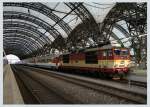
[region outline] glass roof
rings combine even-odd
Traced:
[[[107,14],[110,10],[115,4],[116,3],[109,4],[111,3],[101,3],[103,4],[91,2],[86,2],[88,3],[83,3],[83,4],[93,16],[97,23],[101,23],[104,19]],[[52,25],[56,24],[54,23],[56,22],[46,16],[38,12],[31,9],[21,7],[11,6],[5,6],[3,10],[6,11],[12,11],[21,12],[25,13],[30,14],[44,20],[45,21],[50,24]],[[55,14],[61,18],[62,18],[71,11],[71,9],[63,3],[57,2],[52,2],[48,3],[46,2],[41,3],[52,9],[54,14]],[[81,19],[78,17],[76,13],[72,12],[62,20],[64,21],[72,28],[70,29],[74,29],[79,23],[82,23]],[[56,27],[55,28],[61,33],[63,37],[67,37],[67,35],[63,29],[62,31],[62,29],[58,24],[54,26]],[[42,32],[44,30],[42,29],[38,29]],[[13,19],[11,20],[15,20],[17,19]],[[29,23],[31,22],[26,22]],[[48,33],[47,34],[48,36]]]
[[[117,3],[107,3],[89,2],[77,3],[51,2],[35,3],[29,2],[31,3],[5,3],[3,8],[4,14],[5,30],[4,28],[5,34],[3,35],[10,36],[13,28],[16,31],[13,33],[18,33],[17,29],[18,30],[25,29],[32,29],[34,33],[31,34],[34,35],[39,35],[40,39],[39,40],[37,39],[36,43],[39,44],[39,47],[46,46],[51,43],[51,44],[59,38],[56,36],[60,36],[63,38],[67,38],[68,40],[77,39],[77,40],[73,42],[78,42],[79,40],[84,44],[79,44],[81,45],[85,44],[90,47],[90,44],[93,44],[100,39],[100,40],[107,39],[103,35],[110,36],[109,40],[113,44],[123,43],[125,47],[129,47],[131,45],[130,38],[131,35],[129,33],[127,24],[132,22],[133,21],[128,22],[123,19],[114,24],[112,30],[112,34],[109,34],[109,30],[112,28],[111,22],[113,25],[113,21],[117,19],[117,17],[110,13],[116,12],[117,15],[117,13],[114,7],[115,7]],[[96,36],[96,32],[97,34],[102,31],[104,33],[99,38],[95,38]],[[90,23],[91,28],[83,28],[83,24],[88,24]],[[92,33],[91,29],[96,29],[96,30],[92,32],[95,32],[88,35],[87,31]],[[25,35],[31,32],[18,32]],[[90,21],[92,20],[86,20],[91,18],[93,18],[93,22],[87,22],[85,21]],[[95,26],[99,29],[93,28],[91,27]],[[13,26],[7,24],[11,24],[9,23],[12,22]],[[123,8],[128,9],[128,5],[127,6]],[[69,35],[73,35],[71,39]],[[84,36],[85,35],[87,36],[86,40]],[[25,22],[28,25],[24,25]],[[106,24],[108,26],[102,26]],[[77,36],[76,32],[79,32]],[[42,51],[39,48],[38,51]],[[83,34],[83,37],[80,36]],[[29,39],[32,40],[33,38]],[[126,12],[123,13],[126,14]],[[58,41],[57,44],[59,44]],[[123,18],[125,17],[124,15]],[[21,27],[23,28],[18,28]],[[100,31],[95,31],[98,30]],[[42,44],[39,43],[41,42]]]

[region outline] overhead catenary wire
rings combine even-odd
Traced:
[[[119,38],[120,40],[129,39],[134,38],[132,37],[137,37],[137,36],[133,36],[131,37],[127,37]],[[143,37],[147,35],[148,34],[141,34],[143,35],[139,35],[138,37]],[[113,41],[118,41],[116,40],[110,40]],[[127,41],[128,43],[128,40]]]
[[[101,7],[95,6],[87,3],[83,3],[88,6],[89,6],[100,9],[108,9],[113,7],[111,6],[105,7]]]
[[[92,2],[92,3],[100,5],[115,5],[116,3],[109,4],[103,3],[103,4],[95,2]]]
[[[58,2],[53,9],[55,10],[58,6],[60,3],[61,2]]]

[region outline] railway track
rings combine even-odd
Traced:
[[[121,89],[122,88],[118,88],[111,86],[109,86],[104,84],[100,84],[96,82],[88,81],[84,79],[78,78],[73,77],[75,76],[70,76],[69,74],[69,76],[65,74],[54,72],[48,72],[45,70],[35,68],[31,67],[26,67],[24,66],[25,69],[32,69],[33,72],[40,73],[42,75],[46,75],[50,77],[56,78],[60,80],[74,84],[79,86],[93,90],[100,93],[104,93],[108,95],[111,95],[112,97],[116,97],[121,100],[121,99],[125,100],[126,103],[132,103],[141,104],[145,104],[146,102],[147,97],[146,94],[142,93],[138,93],[134,91]]]
[[[25,93],[23,94],[30,94],[30,97],[28,96],[29,99],[27,100],[28,99],[24,99],[27,101],[25,103],[31,104],[35,103],[36,104],[68,104],[73,103],[69,101],[60,96],[52,90],[45,86],[44,83],[39,82],[26,73],[21,71],[24,69],[19,69],[15,67],[12,69],[16,72],[14,73],[19,77],[19,81],[20,79],[24,85],[24,86],[28,91]],[[22,72],[19,72],[20,71]],[[29,100],[30,99],[30,102]]]
[[[12,69],[15,75],[14,75],[18,84],[18,86],[20,90],[21,94],[25,104],[39,104],[39,101],[33,96],[31,91],[29,89],[25,84],[24,82],[20,77],[17,72],[16,68],[13,66],[11,66]]]
[[[123,80],[114,80],[112,81],[124,84],[131,86],[135,86],[147,88],[147,83],[139,81],[130,80],[126,79],[121,79]]]
[[[115,82],[121,83],[126,85],[130,85],[130,86],[139,86],[139,87],[144,87],[144,88],[147,88],[147,83],[144,82],[141,82],[141,81],[128,80],[127,78],[121,79],[121,80],[120,79],[114,80],[114,79],[108,79],[108,78],[100,78],[104,80],[107,80],[107,81],[114,81]],[[46,69],[46,70],[50,70],[50,68],[40,67],[39,66],[36,66],[36,68]],[[74,75],[80,75],[80,76],[84,76],[85,77],[85,76],[88,76],[89,77],[89,75],[84,74],[84,75],[81,74],[78,74],[78,73],[74,73]],[[95,75],[93,76],[93,75],[90,75],[90,77],[92,77],[93,78],[94,77],[94,78],[97,78],[97,77],[95,77]],[[57,72],[57,70],[52,69],[52,71],[56,71]],[[31,67],[34,67],[34,66],[31,66]],[[99,77],[98,77],[99,78]]]

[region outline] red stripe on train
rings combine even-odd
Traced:
[[[66,70],[79,70],[87,72],[85,71],[89,71],[93,72],[91,71],[95,72],[93,71],[100,72],[112,73],[121,72],[125,72],[125,73],[129,71],[129,68],[126,67],[122,68],[99,68],[85,67],[81,67],[67,66],[61,66],[58,68]]]

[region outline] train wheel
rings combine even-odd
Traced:
[[[113,80],[117,80],[120,79],[120,75],[117,73],[118,74],[114,74],[112,78]]]
[[[100,78],[106,78],[107,76],[107,74],[103,72],[99,72],[99,74],[98,74]]]
[[[62,69],[58,67],[57,71],[60,72],[61,70]]]
[[[120,79],[124,79],[125,75],[126,74],[123,73],[119,74],[120,78]]]
[[[97,75],[99,78],[103,78],[103,74],[100,72],[98,72]]]
[[[94,72],[94,77],[98,78],[99,76],[99,72]]]

